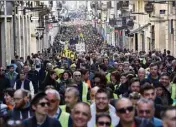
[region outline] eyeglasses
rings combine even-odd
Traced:
[[[49,99],[50,103],[54,103],[58,100],[50,100]]]
[[[6,71],[4,69],[0,69],[0,71]]]
[[[38,104],[42,107],[46,106],[50,106],[50,103],[48,102],[42,102]]]
[[[100,82],[92,82],[95,84],[100,84]]]
[[[80,77],[82,75],[73,75],[76,77]]]
[[[19,101],[24,98],[13,98],[15,102],[16,101]]]
[[[139,110],[139,113],[144,114],[144,113],[149,114],[150,114],[150,110]]]
[[[109,127],[110,127],[111,123],[109,122],[100,121],[97,123],[101,126],[104,126],[105,125]]]
[[[133,106],[127,106],[129,107],[118,109],[117,108],[117,112],[121,114],[126,113],[126,111],[132,112],[134,108]]]

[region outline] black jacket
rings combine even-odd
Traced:
[[[39,126],[41,127],[62,127],[59,121],[58,120],[47,116],[47,117],[45,121],[42,125]],[[36,119],[36,117],[34,116],[30,118],[23,121],[23,127],[38,127]]]
[[[28,103],[23,107],[25,108],[18,109],[14,108],[13,110],[9,111],[6,117],[6,120],[10,119],[17,120],[23,120],[29,118],[33,116],[33,113],[30,109],[30,104]]]
[[[35,93],[37,93],[39,88],[39,72],[36,70],[32,71],[31,69],[28,73],[27,77],[31,82],[32,80],[32,83],[34,87]]]
[[[154,125],[149,121],[151,120],[146,119],[142,118],[144,119],[136,117],[135,117],[134,121],[135,120],[136,127],[154,127]],[[120,123],[119,121],[119,124],[115,127],[123,127]]]
[[[3,101],[4,95],[3,96],[3,91],[8,88],[11,87],[10,84],[9,78],[8,80],[4,75],[2,76],[0,76],[0,101]]]

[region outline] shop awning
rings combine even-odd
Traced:
[[[130,35],[138,32],[151,25],[151,23],[149,23],[147,24],[142,26],[134,30],[129,33]]]

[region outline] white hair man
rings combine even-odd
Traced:
[[[48,111],[49,116],[54,118],[58,119],[61,124],[63,127],[67,127],[72,126],[69,124],[73,123],[71,121],[70,115],[64,111],[61,110],[61,108],[59,108],[60,98],[60,94],[58,93],[59,92],[53,89],[49,89],[44,92],[47,94],[47,97],[50,103],[49,112]]]

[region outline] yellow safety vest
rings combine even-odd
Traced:
[[[114,93],[113,92],[114,99],[118,99],[118,95]]]
[[[66,112],[66,105],[60,105],[62,106],[58,106],[61,108],[62,112]]]
[[[88,84],[84,82],[83,81],[83,85],[82,89],[83,87],[82,92],[82,100],[83,102],[87,102],[87,98],[88,90]]]
[[[110,83],[110,79],[111,73],[107,73],[106,75],[107,83]]]
[[[62,127],[68,127],[69,119],[70,115],[62,110],[61,114],[59,118],[59,122],[61,123]]]

